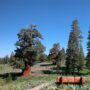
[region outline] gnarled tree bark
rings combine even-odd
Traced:
[[[31,66],[29,65],[27,65],[25,69],[23,71],[23,76],[28,77],[26,76],[30,76],[31,72]]]

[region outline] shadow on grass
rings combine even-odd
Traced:
[[[82,86],[84,84],[78,83],[64,83],[62,84],[58,82],[55,82],[55,83],[57,87],[65,85],[77,85]]]
[[[67,74],[66,69],[65,67],[61,67],[57,68],[58,67],[54,67],[49,70],[43,70],[41,71],[45,74],[57,74],[69,76],[83,76],[90,75],[90,74],[86,73],[82,73],[78,72],[80,73],[76,72],[75,72],[71,74]]]
[[[50,70],[43,70],[41,71],[45,74],[54,74],[54,72]]]
[[[4,78],[3,79],[8,77],[10,74],[12,78],[12,80],[16,80],[18,76],[19,77],[22,76],[22,72],[17,72],[19,73],[10,73],[0,74],[0,78]]]
[[[45,74],[55,74],[66,75],[64,74],[66,73],[57,71],[49,70],[43,70],[41,71]]]
[[[53,66],[53,64],[42,64],[39,66]]]
[[[61,67],[57,68],[58,67],[54,67],[50,69],[56,71],[57,74],[66,75],[66,68],[65,67]]]

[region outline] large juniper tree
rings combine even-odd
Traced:
[[[70,74],[74,74],[78,67],[79,55],[79,53],[80,49],[79,51],[80,47],[81,40],[82,38],[80,29],[78,25],[78,20],[75,20],[73,21],[71,27],[72,25],[72,29],[70,33],[68,44],[67,53],[66,51],[67,56],[66,61],[66,72]]]
[[[45,48],[40,41],[40,39],[43,39],[42,35],[39,33],[37,29],[35,29],[36,25],[31,25],[31,27],[27,29],[22,29],[18,34],[18,40],[15,45],[16,45],[15,56],[16,59],[15,62],[19,68],[23,69],[23,71],[27,69],[28,65],[30,68],[36,60],[37,55],[43,53],[45,49]],[[29,76],[30,72],[30,70],[28,73]]]
[[[89,32],[88,38],[87,49],[88,51],[86,59],[86,65],[90,72],[90,29],[89,31],[88,34]]]

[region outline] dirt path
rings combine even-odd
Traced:
[[[50,83],[46,83],[42,84],[33,88],[27,90],[39,90],[43,88],[44,87],[48,86]]]

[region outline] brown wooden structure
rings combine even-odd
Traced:
[[[78,84],[82,84],[82,85],[86,83],[86,77],[68,77],[62,76],[58,76],[57,81],[58,83],[62,84],[67,83]]]

